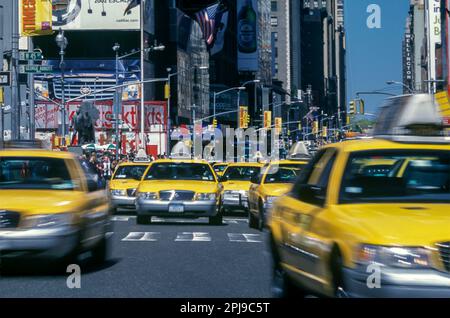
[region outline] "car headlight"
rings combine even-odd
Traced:
[[[216,194],[214,193],[197,193],[195,197],[195,200],[198,201],[215,201],[216,199]]]
[[[388,267],[413,269],[422,268],[431,268],[430,259],[430,250],[420,247],[391,247],[371,245],[364,244],[360,246],[357,251],[356,260],[358,264],[367,266],[373,263]]]
[[[152,192],[140,192],[136,195],[140,198],[146,200],[158,200],[159,198],[158,193]]]
[[[61,213],[59,214],[36,215],[25,217],[22,221],[21,226],[24,228],[52,228],[66,226],[73,224],[74,215],[70,213]]]
[[[126,196],[127,192],[126,194],[126,190],[111,190],[111,194],[114,196]]]

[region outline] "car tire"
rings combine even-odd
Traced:
[[[259,213],[258,213],[257,228],[258,230],[263,231],[265,226],[264,217],[264,208],[262,203],[260,202],[258,210]]]
[[[151,224],[151,216],[148,216],[138,215],[136,221],[137,219],[137,224],[140,225],[147,225]]]
[[[212,225],[222,225],[223,223],[223,217],[221,213],[220,213],[215,216],[209,217],[209,224]]]
[[[335,248],[332,253],[331,262],[331,270],[333,279],[334,297],[335,298],[347,298],[349,297],[346,291],[346,290],[343,277],[343,264],[342,257],[338,249]]]
[[[258,223],[258,219],[254,216],[252,212],[249,211],[248,216],[248,220],[249,228],[253,229],[257,229]]]
[[[273,259],[272,278],[272,293],[275,298],[303,298],[308,294],[304,291],[293,284],[285,271],[282,267],[280,263],[279,257],[277,257],[276,251],[272,250]]]
[[[108,257],[108,252],[109,250],[108,241],[105,234],[104,236],[100,242],[91,250],[92,256],[92,260],[94,264],[99,265],[103,264],[107,259]]]

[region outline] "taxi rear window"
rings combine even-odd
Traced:
[[[376,151],[356,153],[350,156],[342,182],[340,194],[340,203],[384,203],[389,202],[410,203],[450,203],[450,151],[433,151],[409,150],[407,151]]]
[[[72,180],[68,169],[64,160],[55,158],[27,157],[0,157],[0,189],[48,190],[73,190],[76,186]]]

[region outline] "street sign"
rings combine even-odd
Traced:
[[[24,61],[39,61],[43,60],[43,56],[41,52],[39,52],[35,51],[37,52],[20,52],[19,55],[19,60]]]
[[[19,65],[20,69],[20,73],[49,73],[53,72],[53,66],[49,65]]]
[[[10,86],[11,80],[11,72],[0,72],[0,87],[6,86]]]

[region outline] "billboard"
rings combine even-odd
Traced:
[[[49,102],[41,101],[43,102],[36,102],[36,108],[35,112],[36,126],[36,130],[54,130],[58,128],[60,113],[57,105]],[[166,102],[145,102],[145,128],[146,132],[161,132],[165,130],[165,124],[167,120],[166,107]],[[122,106],[122,117],[124,128],[129,130],[136,131],[140,129],[139,123],[140,119],[140,105],[137,101],[133,103],[124,103]],[[98,130],[111,130],[114,128],[113,117],[113,106],[111,102],[106,101],[104,102],[97,102],[95,106],[99,112],[99,118],[96,122],[95,127]],[[70,103],[67,107],[70,126],[78,108],[81,103]]]
[[[20,28],[21,36],[34,36],[47,35],[52,33],[52,0],[20,0],[19,5]]]
[[[427,29],[428,49],[428,80],[436,80],[436,51],[437,47],[441,45],[441,13],[440,9],[441,1],[437,0],[426,0],[427,26],[426,24]],[[431,84],[434,86],[436,84]]]
[[[259,31],[258,22],[258,0],[238,0],[237,5],[237,29],[238,63],[238,70],[241,72],[258,72],[258,60],[259,56],[258,47],[258,35]]]
[[[132,0],[93,0],[53,0],[53,28],[56,29],[62,28],[64,30],[136,30],[140,29],[140,6],[137,6],[126,12],[125,11]],[[150,11],[151,7],[152,1],[149,1],[149,5],[146,11]]]

